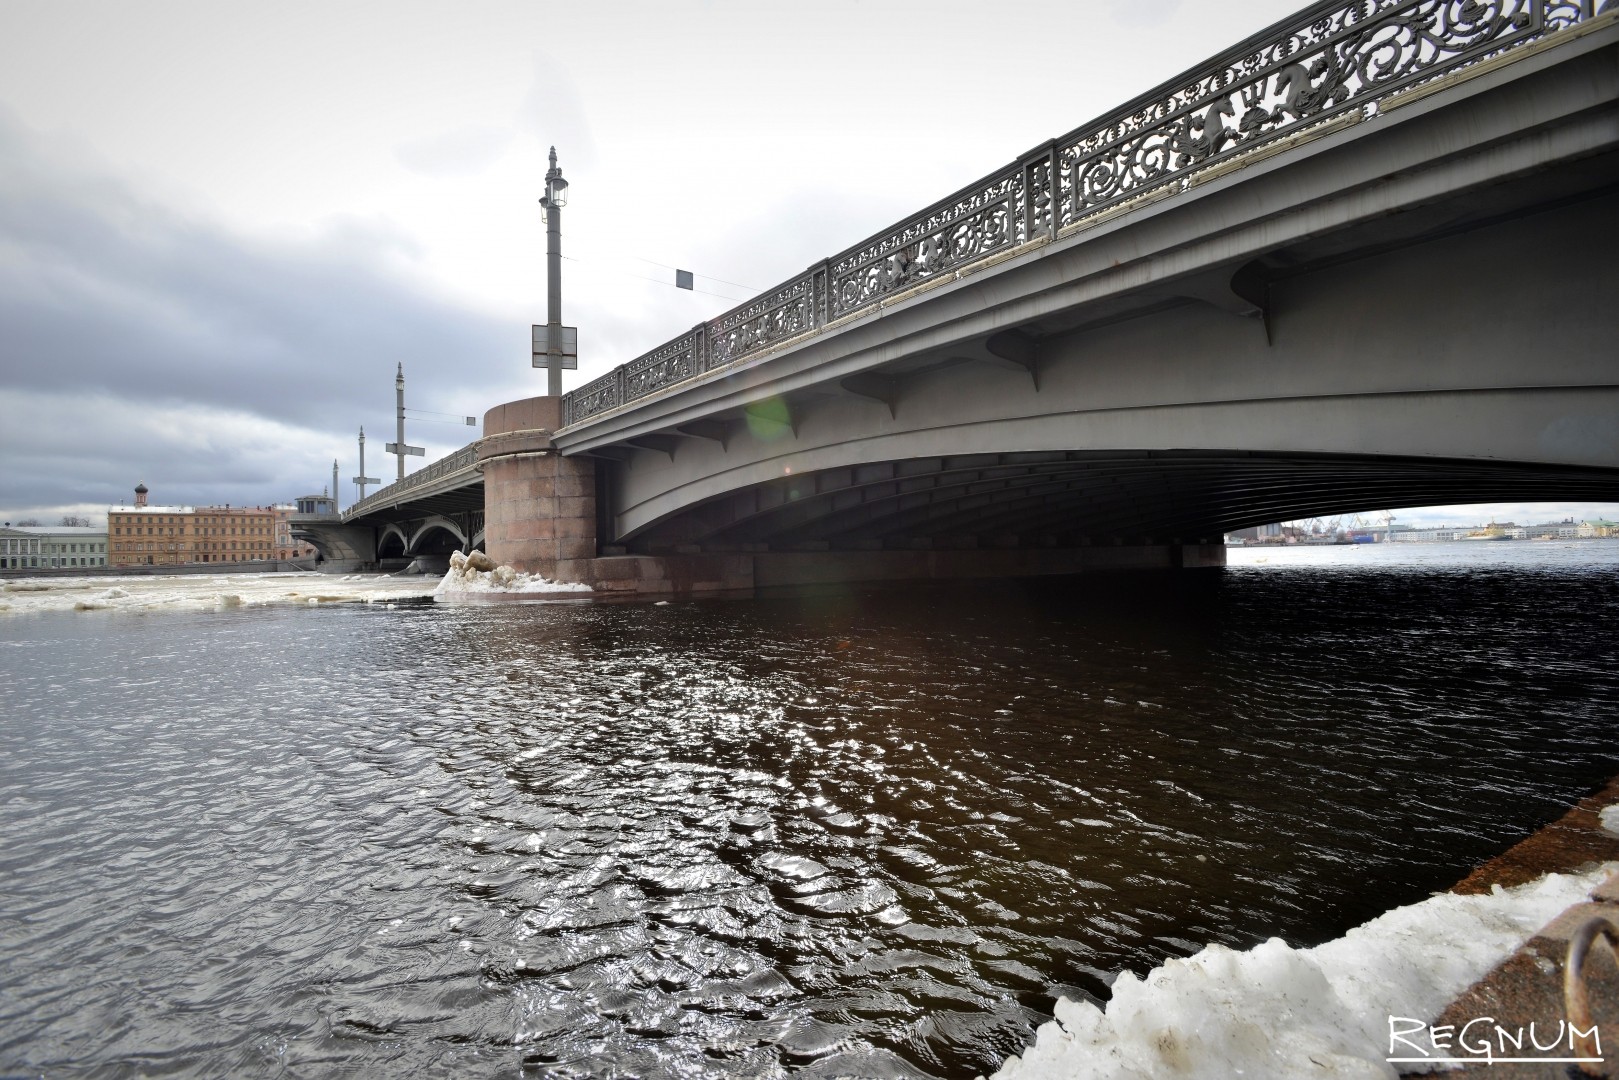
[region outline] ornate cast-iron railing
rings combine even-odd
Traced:
[[[1194,172],[1347,113],[1370,114],[1380,99],[1594,17],[1595,0],[1331,0],[1314,4],[1098,120],[1038,148],[1021,159],[735,309],[563,396],[565,425],[575,424],[877,307],[884,300],[944,274],[954,274],[988,258],[1082,228],[1087,222],[1138,197],[1183,189]]]
[[[392,505],[406,492],[458,472],[471,469],[477,464],[477,441],[433,462],[357,502],[343,512],[342,517],[346,520],[380,506]]]

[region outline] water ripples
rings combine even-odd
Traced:
[[[972,1076],[1021,1048],[1058,993],[1103,998],[1113,977],[1217,941],[1241,947],[1275,933],[1308,944],[1448,883],[1615,769],[1617,575],[1611,565],[1536,572],[1241,572],[1105,587],[1093,581],[692,604],[358,608],[29,618],[0,626],[7,715],[1,728],[0,1068],[59,1076],[218,1075]]]

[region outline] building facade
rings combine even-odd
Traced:
[[[23,526],[0,528],[0,569],[82,568],[108,565],[108,531],[100,528],[68,526],[48,527]]]
[[[136,487],[134,507],[113,507],[108,509],[108,566],[171,566],[192,563],[235,563],[273,560],[276,556],[275,510],[268,507],[200,507],[148,504],[148,489],[143,484]]]

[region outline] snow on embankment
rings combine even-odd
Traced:
[[[474,551],[469,555],[457,552],[450,555],[450,568],[434,592],[435,600],[452,599],[464,596],[494,596],[511,594],[576,593],[593,591],[589,585],[552,581],[540,575],[517,571],[507,565],[496,565],[484,552]]]
[[[1417,904],[1391,910],[1333,941],[1311,949],[1293,949],[1276,937],[1245,952],[1212,944],[1190,959],[1171,959],[1141,979],[1125,972],[1117,979],[1106,1007],[1058,999],[1054,1021],[1040,1026],[1034,1045],[993,1074],[999,1080],[1145,1080],[1149,1078],[1391,1078],[1398,1074],[1388,1061],[1391,1016],[1431,1022],[1450,1002],[1563,910],[1579,902],[1619,864],[1578,875],[1551,874],[1531,883],[1485,895],[1440,894]]]

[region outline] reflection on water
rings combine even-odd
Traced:
[[[1021,1048],[1058,993],[1104,997],[1111,977],[1217,941],[1242,946],[1276,933],[1305,944],[1444,886],[1616,770],[1619,573],[1613,545],[1464,565],[1377,564],[1359,551],[1213,573],[694,603],[253,610],[202,614],[37,616],[0,625],[6,718],[0,724],[0,1071],[76,1075],[754,1075],[972,1076]]]

